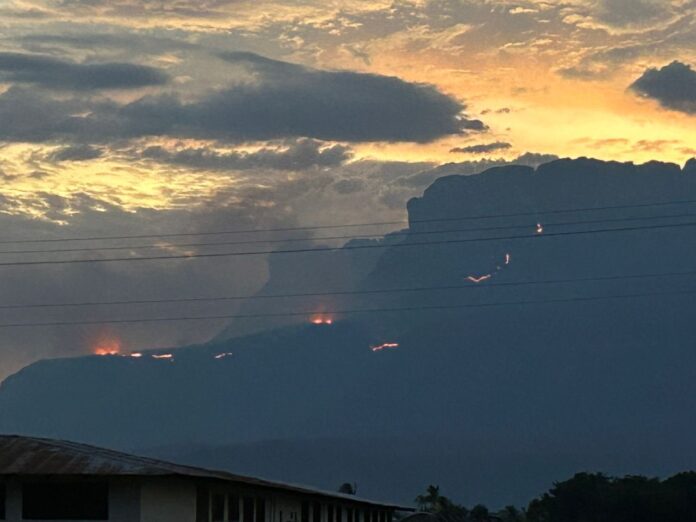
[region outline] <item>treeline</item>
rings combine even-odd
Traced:
[[[547,492],[532,501],[524,508],[509,506],[500,511],[492,512],[482,504],[469,509],[455,503],[440,493],[439,486],[430,486],[424,494],[417,497],[416,502],[419,510],[431,513],[444,522],[679,522],[696,522],[696,472],[684,472],[663,480],[640,476],[610,477],[600,473],[579,473],[569,480],[557,483]]]

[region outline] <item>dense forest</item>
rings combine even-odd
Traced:
[[[696,472],[684,472],[663,480],[641,476],[610,477],[600,473],[578,473],[569,480],[555,483],[551,489],[521,509],[514,506],[508,506],[497,512],[492,511],[482,504],[469,508],[460,505],[441,494],[438,486],[429,486],[426,492],[415,499],[418,510],[434,514],[435,518],[444,522],[486,522],[491,521],[516,522],[696,522]]]

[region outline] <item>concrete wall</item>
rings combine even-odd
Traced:
[[[300,522],[301,504],[301,500],[299,499],[288,496],[275,494],[271,496],[270,522]]]
[[[172,478],[154,478],[143,480],[140,493],[140,522],[194,522],[196,518],[196,487],[193,482]]]
[[[139,522],[141,519],[141,491],[139,479],[135,478],[133,479],[120,478],[110,481],[109,502],[109,522]]]
[[[6,482],[6,521],[11,522],[18,522],[22,520],[22,516],[21,487],[18,481],[11,479]]]

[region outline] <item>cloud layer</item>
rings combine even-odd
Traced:
[[[147,96],[126,104],[108,100],[58,99],[35,91],[14,87],[0,95],[0,115],[11,124],[0,130],[0,139],[10,141],[70,141],[82,143],[153,136],[216,140],[232,142],[296,138],[357,142],[429,142],[445,136],[486,129],[481,121],[464,117],[464,104],[429,85],[404,81],[395,77],[352,72],[316,70],[247,53],[223,55],[233,78],[236,71],[240,78],[253,77],[253,81],[239,81],[231,86],[207,93],[189,102],[176,93]],[[8,54],[0,57],[0,67],[16,82],[87,89],[143,86],[147,82],[161,81],[160,73],[123,64],[75,65],[53,60],[50,67],[35,60]]]
[[[206,230],[400,220],[405,203],[441,175],[472,173],[501,164],[527,149],[567,156],[593,155],[636,162],[659,158],[681,163],[696,153],[691,118],[661,110],[657,103],[642,103],[636,93],[689,113],[688,93],[674,94],[683,80],[668,81],[660,70],[661,90],[647,76],[630,91],[625,90],[650,64],[694,64],[695,0],[404,0],[281,1],[269,0],[170,0],[8,0],[0,9],[4,32],[0,44],[0,226],[2,239]],[[159,267],[105,265],[84,276],[82,270],[12,272],[5,301],[86,300],[94,295],[119,297],[119,292],[155,295],[251,292],[265,281],[265,264],[257,258],[248,266],[230,262],[180,263]],[[23,332],[12,339],[14,364],[45,354],[85,350],[71,331],[59,336],[38,332],[30,339]],[[198,331],[144,327],[126,340],[131,347],[202,339],[214,329],[203,324]],[[537,164],[555,156],[523,154],[515,162]],[[479,160],[452,164],[452,150]]]
[[[241,152],[235,151],[222,153],[205,148],[186,148],[172,151],[159,146],[149,147],[142,151],[142,157],[160,162],[191,168],[210,170],[243,170],[264,169],[297,171],[309,169],[315,167],[333,167],[338,166],[349,160],[352,156],[351,148],[341,145],[324,146],[320,141],[308,139],[301,139],[281,147],[272,148],[268,147],[251,152]]]
[[[493,152],[510,149],[512,147],[511,143],[498,141],[490,143],[473,145],[469,146],[461,147],[456,147],[450,150],[450,152],[455,153],[467,153],[480,154]]]
[[[689,65],[675,61],[660,69],[650,68],[631,85],[631,89],[645,97],[657,100],[663,107],[691,114],[696,114],[696,72]]]
[[[128,63],[74,63],[47,56],[0,52],[0,80],[13,83],[32,84],[51,89],[81,91],[104,89],[128,89],[164,85],[168,80],[168,75],[156,68]]]

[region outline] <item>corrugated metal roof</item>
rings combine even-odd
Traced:
[[[378,502],[354,496],[234,474],[228,472],[181,465],[74,442],[12,435],[0,435],[0,475],[49,475],[132,476],[176,476],[232,482],[242,485],[253,486],[335,499],[412,512],[411,508],[383,502]]]

